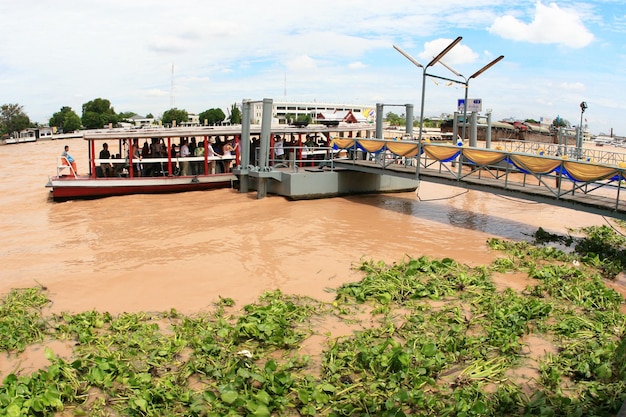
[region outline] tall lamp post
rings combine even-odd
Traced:
[[[463,83],[465,87],[464,104],[462,134],[462,140],[465,140],[466,127],[467,123],[467,104],[468,98],[469,80],[477,77],[503,59],[505,56],[501,55],[489,63],[468,77],[467,78],[446,64],[442,61],[439,62],[455,75],[464,79]]]
[[[421,147],[422,138],[423,122],[424,114],[425,92],[425,85],[426,77],[431,75],[426,72],[428,68],[434,65],[438,62],[455,46],[463,39],[459,36],[453,41],[443,50],[435,57],[425,66],[421,64],[407,53],[405,52],[395,45],[392,46],[412,63],[423,70],[422,85],[421,105],[420,114],[420,129],[418,137],[418,142]]]
[[[580,103],[581,112],[578,136],[577,147],[577,152],[579,160],[582,156],[583,138],[583,115],[585,111],[588,107],[587,103],[584,101]]]

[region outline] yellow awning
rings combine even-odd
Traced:
[[[441,161],[446,160],[453,157],[456,153],[460,151],[460,148],[455,146],[454,147],[446,146],[424,145],[424,152],[429,156],[434,159]]]
[[[501,152],[486,151],[477,149],[463,149],[463,155],[471,161],[479,165],[488,165],[497,163],[503,160],[507,156]]]
[[[387,149],[396,155],[406,157],[412,157],[418,154],[419,150],[418,144],[414,143],[405,143],[396,141],[394,142],[387,142]]]
[[[555,169],[561,164],[561,160],[549,159],[538,157],[518,155],[511,155],[511,160],[519,167],[525,170],[535,174],[546,174],[551,172]]]
[[[589,182],[605,179],[614,176],[617,172],[616,168],[579,162],[567,161],[563,163],[565,169],[575,180]]]
[[[340,149],[344,149],[353,147],[356,141],[354,139],[348,138],[334,138],[331,143],[331,147],[335,146]]]
[[[374,153],[379,151],[385,146],[385,142],[383,141],[367,140],[363,139],[359,140],[359,145],[368,152]]]

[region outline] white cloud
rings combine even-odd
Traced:
[[[359,61],[355,62],[353,62],[348,65],[348,68],[353,69],[362,69],[367,67],[367,65]]]
[[[447,65],[452,65],[463,64],[475,62],[478,58],[478,54],[466,45],[460,43],[455,45],[453,49],[447,53],[443,59]],[[424,61],[424,65],[428,63],[451,43],[454,39],[439,38],[439,39],[424,43],[424,51],[418,55]]]
[[[147,42],[147,47],[151,50],[160,53],[166,53],[181,54],[185,52],[189,49],[188,43],[182,39],[178,37],[172,36],[155,36]]]
[[[308,55],[302,55],[288,61],[287,64],[287,68],[291,71],[310,71],[316,69],[317,65],[316,61]]]
[[[578,82],[570,83],[565,82],[559,84],[559,89],[568,91],[573,92],[581,92],[585,90],[585,86],[582,82]]]
[[[493,24],[487,30],[506,39],[535,43],[550,44],[558,44],[574,48],[579,48],[587,46],[594,40],[594,36],[584,25],[578,12],[572,8],[567,9],[561,8],[555,3],[545,6],[540,1],[536,3],[535,14],[531,23],[526,23],[511,15],[507,15],[496,18]]]
[[[146,95],[149,96],[157,97],[161,97],[169,95],[170,93],[171,92],[157,89],[151,89],[147,91],[146,90]]]

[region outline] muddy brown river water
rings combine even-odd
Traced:
[[[80,139],[0,146],[3,168],[0,174],[1,203],[0,242],[0,295],[13,288],[42,285],[48,288],[53,304],[51,310],[75,312],[94,309],[111,312],[162,311],[174,308],[184,313],[193,313],[209,307],[219,296],[233,298],[238,304],[252,302],[264,291],[273,289],[330,300],[333,296],[326,290],[361,278],[351,267],[363,258],[393,262],[408,256],[450,257],[472,265],[491,262],[492,255],[484,243],[491,236],[512,239],[526,239],[540,226],[554,233],[566,233],[568,228],[604,224],[612,220],[600,216],[452,187],[423,182],[417,193],[354,196],[330,199],[292,202],[275,195],[258,201],[255,193],[241,194],[232,189],[164,195],[140,195],[58,203],[52,202],[45,186],[48,176],[54,174],[56,158],[68,143],[81,173],[86,171],[87,145]]]
[[[393,263],[407,256],[451,257],[469,265],[487,264],[495,257],[486,246],[487,238],[526,239],[540,226],[552,233],[566,233],[571,228],[612,223],[612,219],[556,207],[423,182],[417,192],[361,196],[293,202],[274,196],[258,200],[255,193],[243,194],[231,189],[164,195],[140,195],[58,203],[51,202],[46,184],[49,175],[54,175],[56,158],[68,143],[80,171],[85,173],[87,148],[85,141],[77,139],[0,146],[3,167],[0,173],[0,297],[13,288],[43,285],[53,303],[47,313],[99,310],[114,313],[175,310],[188,315],[208,310],[220,296],[234,299],[238,307],[257,300],[264,291],[279,289],[285,293],[310,296],[328,302],[335,297],[328,289],[363,278],[353,267],[365,258]],[[28,373],[47,365],[42,345],[32,345],[19,356],[0,355],[0,378],[11,372]],[[498,288],[524,289],[529,279],[518,274],[502,274],[495,278]],[[303,352],[319,355],[326,337],[313,336],[302,346]],[[46,346],[62,357],[72,355],[71,342],[53,341]],[[336,336],[352,330],[339,323],[324,323],[324,330]],[[539,340],[530,347],[541,354],[547,350]],[[527,380],[532,380],[537,371],[530,368]],[[624,281],[615,287],[624,294]]]

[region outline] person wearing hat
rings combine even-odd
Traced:
[[[207,145],[207,149],[205,151],[208,160],[209,174],[215,174],[216,172],[216,157],[220,157],[219,156],[215,151],[213,147],[213,146],[216,142],[215,138],[211,137]]]

